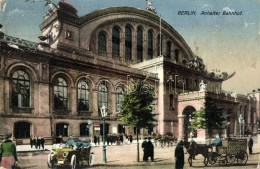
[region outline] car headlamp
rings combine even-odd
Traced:
[[[68,152],[64,152],[63,155],[63,157],[67,157],[68,156]]]

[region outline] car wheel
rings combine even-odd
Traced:
[[[52,161],[51,160],[51,154],[48,154],[47,164],[49,168],[53,168],[53,166],[54,166]]]
[[[95,158],[94,153],[91,153],[89,156],[89,164],[88,162],[89,166],[92,166],[94,163],[94,156]]]
[[[76,156],[74,155],[72,155],[71,160],[71,169],[76,169]]]

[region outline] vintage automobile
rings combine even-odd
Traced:
[[[91,146],[89,143],[77,140],[78,141],[71,140],[66,142],[66,144],[62,143],[58,144],[54,144],[52,149],[48,155],[47,164],[49,168],[53,168],[59,166],[68,166],[72,169],[80,168],[82,166],[92,166],[94,161],[94,153],[89,151],[91,151]]]

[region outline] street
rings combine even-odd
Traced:
[[[154,162],[143,162],[142,159],[143,153],[140,147],[140,162],[136,162],[137,150],[137,144],[126,144],[128,145],[114,146],[116,145],[111,146],[107,146],[107,164],[102,163],[102,146],[93,146],[91,150],[95,155],[94,165],[91,167],[85,167],[81,169],[87,168],[104,169],[140,169],[165,169],[174,168],[174,162],[173,153],[176,146],[170,147],[165,147],[163,148],[159,147],[155,147],[154,152],[155,150],[155,157]],[[258,143],[254,147],[254,155],[249,155],[247,164],[243,166],[239,166],[235,164],[233,165],[229,165],[221,168],[218,164],[212,165],[206,167],[202,164],[203,160],[201,155],[196,156],[196,160],[193,163],[193,167],[189,167],[187,160],[188,154],[185,154],[185,168],[206,168],[210,169],[223,168],[235,169],[240,168],[246,169],[247,168],[256,168],[259,158],[260,153],[258,149]],[[19,164],[21,168],[26,169],[47,169],[47,157],[48,151],[43,152],[38,152],[33,154],[29,153],[25,154],[20,154],[19,159]],[[58,169],[66,169],[69,167],[61,168]]]

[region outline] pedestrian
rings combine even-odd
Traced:
[[[34,144],[33,141],[33,136],[31,136],[30,139],[30,144],[31,148],[32,148]]]
[[[120,140],[123,145],[123,133],[121,133],[120,136]]]
[[[33,141],[33,144],[37,150],[37,146],[36,139],[33,135],[32,143]]]
[[[175,149],[175,162],[176,160],[175,165],[175,169],[183,169],[184,165],[184,153],[183,146],[183,142],[184,141],[180,140],[177,145]]]
[[[36,139],[36,149],[40,148],[38,149],[40,149],[41,142],[41,138],[38,136]]]
[[[151,141],[151,139],[149,136],[148,141],[146,144],[147,148],[147,154],[148,152],[147,157],[147,161],[150,156],[152,162],[153,160],[154,162],[154,146]]]
[[[249,137],[248,146],[249,150],[249,154],[252,155],[253,141],[252,136],[251,138],[251,134]]]
[[[13,166],[18,162],[16,148],[15,144],[11,141],[12,133],[8,132],[5,135],[4,141],[3,141],[1,146],[0,149],[1,155],[0,153],[1,164],[3,168],[8,169],[12,169]]]
[[[108,133],[107,136],[105,139],[107,143],[107,145],[109,145],[110,137]]]
[[[97,142],[97,137],[98,136],[94,135],[94,143],[96,146]]]
[[[101,135],[98,135],[97,138],[98,145],[100,145],[100,139]]]
[[[44,149],[45,141],[44,137],[41,137],[40,141],[43,151]]]
[[[130,143],[132,143],[133,139],[132,134],[131,135],[130,133],[129,138]]]
[[[147,162],[148,160],[148,153],[147,144],[147,140],[145,139],[142,143],[141,148],[142,146],[143,152],[143,161]]]

